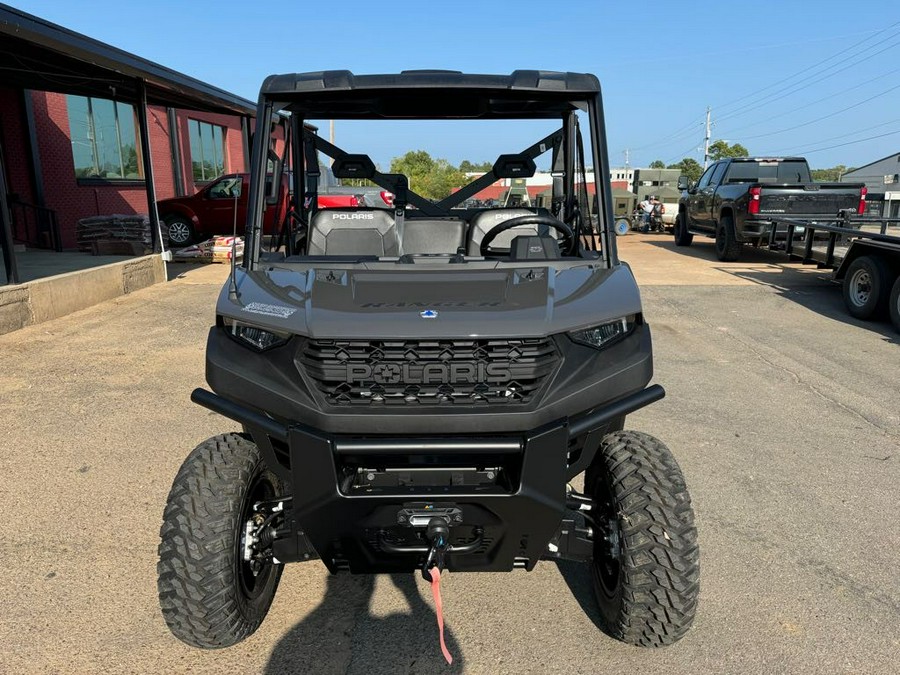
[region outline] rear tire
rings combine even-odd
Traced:
[[[848,312],[857,319],[866,320],[878,318],[884,315],[888,302],[890,279],[888,269],[883,260],[876,256],[860,256],[852,261],[848,268],[843,281],[843,297]]]
[[[210,649],[231,646],[250,636],[261,624],[271,605],[282,571],[282,565],[265,563],[255,576],[242,556],[242,533],[256,501],[282,495],[280,480],[267,469],[256,445],[238,434],[223,434],[201,443],[187,458],[175,478],[164,513],[157,569],[160,607],[167,624],[174,635],[191,646]]]
[[[733,219],[729,216],[723,216],[716,228],[715,244],[717,256],[720,261],[727,262],[738,261],[743,247],[742,243],[737,241],[734,228]]]
[[[652,436],[634,431],[618,431],[605,436],[588,475],[590,493],[596,506],[593,511],[597,528],[592,574],[595,596],[599,606],[602,631],[626,643],[643,646],[662,646],[671,644],[682,638],[693,622],[699,595],[699,549],[690,498],[679,466],[666,446]]]
[[[676,246],[683,247],[691,246],[693,239],[693,235],[688,231],[687,216],[683,213],[679,213],[676,217],[674,228],[674,238]]]
[[[889,311],[890,317],[895,329],[900,333],[900,276],[898,276],[893,285],[889,301]]]

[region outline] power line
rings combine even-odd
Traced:
[[[834,93],[801,106],[744,126],[719,132],[723,136],[734,136],[735,133],[779,118],[799,112],[822,102],[838,96],[843,96],[848,92],[857,89],[894,74],[900,72],[899,68],[872,78],[861,83]]]
[[[869,45],[856,54],[841,60],[824,68],[820,67],[842,55],[851,52],[872,39],[900,25],[900,20],[888,26],[820,61],[762,88],[757,88],[745,95],[716,107],[717,111],[728,108],[750,98],[756,98],[755,104],[738,111],[727,113],[716,121],[717,124],[723,120],[741,116],[750,112],[766,106],[770,103],[793,94],[831,77],[897,46],[900,42],[889,45],[885,48],[856,61],[834,72],[808,83],[801,87],[796,86],[870,50],[897,37],[900,33],[895,33]],[[703,122],[693,122],[655,141],[632,149],[639,150],[663,143],[675,141],[689,136]],[[760,93],[795,79],[800,75],[816,69],[820,70],[784,88],[778,90],[759,99]],[[756,125],[748,125],[742,128],[752,127]]]
[[[667,145],[671,145],[676,142],[679,142],[692,136],[698,131],[702,130],[705,124],[705,121],[701,121],[690,124],[691,128],[676,134],[670,134]],[[654,146],[660,145],[665,139],[660,141],[642,146],[639,148],[631,148],[632,150],[645,149]]]
[[[851,51],[880,34],[890,30],[900,25],[900,20],[891,25],[818,62],[807,67],[769,85],[760,89],[756,89],[752,92],[726,103],[714,107],[718,110],[726,109],[742,101],[756,97],[762,92],[787,82],[802,74],[815,69],[843,54]],[[867,47],[863,52],[888,40],[892,39],[896,35],[892,35]],[[841,63],[831,64],[822,70],[825,71]]]
[[[900,40],[870,55],[849,64],[838,70],[807,83],[797,88],[795,85],[805,81],[808,77],[801,80],[788,87],[758,99],[754,105],[741,109],[740,111],[727,114],[719,118],[720,123],[723,119],[729,119],[735,117],[740,117],[760,108],[766,107],[778,100],[785,98],[822,81],[830,78],[878,55],[900,45]],[[788,94],[778,95],[787,90]],[[897,37],[897,35],[893,35],[890,39]]]
[[[864,100],[836,111],[812,120],[807,121],[791,127],[777,131],[745,137],[743,140],[749,140],[777,135],[816,123],[825,119],[833,117],[839,114],[858,107],[900,88],[900,83],[886,90]]]
[[[827,138],[820,139],[815,143],[821,143],[856,135],[860,133],[892,124],[896,124],[900,123],[900,119],[896,119],[885,122],[860,129],[857,129],[851,132]],[[804,146],[793,146],[793,147],[783,152],[797,152],[799,148],[806,147]]]
[[[695,151],[699,148],[695,143],[691,147],[686,150],[681,152],[674,156],[670,159],[665,162],[667,165],[673,162],[678,159],[684,159],[691,151]]]
[[[654,58],[635,59],[629,58],[621,64],[631,67],[641,64],[669,63],[677,59],[677,63],[682,63],[684,59],[693,57],[704,58],[719,55],[732,55],[764,50],[771,50],[786,47],[797,47],[808,44],[828,42],[864,35],[869,36],[868,40],[889,28],[885,28],[856,31],[852,33],[804,40],[797,40],[786,42],[761,44],[740,47],[730,44],[719,50],[703,49],[699,51],[688,51],[680,52],[678,57]],[[606,63],[610,66],[615,67],[619,66],[619,61],[613,60]],[[827,58],[834,58],[837,54]]]
[[[675,137],[683,135],[687,131],[691,130],[698,125],[703,125],[702,121],[694,121],[680,128],[676,131],[655,141],[646,144],[642,146],[632,147],[629,149],[634,150],[640,150],[648,148],[670,140],[675,140]]]
[[[799,154],[807,155],[819,152],[864,142],[893,135],[900,134],[900,130],[889,132],[883,134],[875,135],[864,138],[815,149],[801,151]],[[762,153],[777,155],[783,153]]]

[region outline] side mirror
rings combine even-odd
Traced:
[[[341,157],[335,159],[331,168],[333,173],[334,177],[342,179],[372,179],[376,172],[376,168],[371,158],[363,154],[346,154]]]
[[[682,191],[690,190],[690,181],[688,177],[684,175],[678,177],[677,188]]]
[[[499,156],[493,167],[493,172],[497,178],[524,178],[533,176],[536,171],[536,166],[534,160],[529,156],[522,154],[505,154]]]

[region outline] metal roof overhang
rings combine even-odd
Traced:
[[[255,105],[248,100],[125,51],[0,3],[0,82],[11,87],[134,101],[140,100],[138,80],[144,80],[148,104],[211,112],[242,115],[255,115]]]

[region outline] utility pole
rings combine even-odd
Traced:
[[[629,176],[630,172],[630,149],[626,148],[624,151],[625,165],[625,178],[627,182],[627,189],[632,192],[633,186],[632,178],[633,177]]]
[[[710,108],[708,105],[706,113],[706,131],[705,135],[704,156],[704,171],[708,166],[709,155],[710,133],[711,128],[710,117]]]

